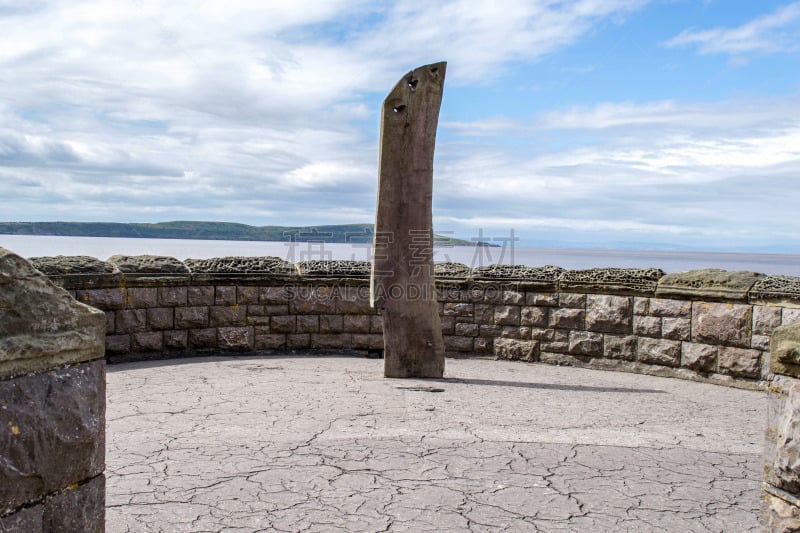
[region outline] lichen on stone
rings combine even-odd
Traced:
[[[369,277],[371,270],[371,263],[367,261],[345,260],[313,260],[301,262],[296,264],[297,269],[300,275],[306,276],[325,277]]]
[[[108,262],[89,256],[52,256],[32,257],[28,259],[33,266],[40,272],[46,275],[97,274],[112,274],[120,272],[116,266]]]
[[[265,273],[287,275],[291,275],[296,273],[294,265],[282,259],[272,256],[265,256],[261,257],[227,257],[203,259],[188,259],[183,262],[189,269],[192,273]]]

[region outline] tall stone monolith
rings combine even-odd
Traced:
[[[444,349],[434,281],[433,254],[432,203],[433,162],[436,132],[447,63],[441,62],[416,68],[401,78],[382,103],[378,202],[375,229],[375,252],[372,266],[371,287],[371,304],[380,310],[383,318],[385,377],[442,377],[444,370]]]

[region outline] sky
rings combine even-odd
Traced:
[[[0,221],[78,221],[145,222],[203,220],[294,226],[373,222],[375,214],[381,101],[398,80],[412,68],[439,61],[448,62],[436,147],[433,212],[435,231],[463,238],[508,239],[512,232],[522,245],[537,246],[800,253],[800,1],[742,0],[520,0],[488,1],[247,0],[0,0]]]

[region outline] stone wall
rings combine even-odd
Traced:
[[[666,275],[658,269],[600,269],[567,271],[556,267],[496,266],[473,269],[457,264],[436,264],[439,308],[448,356],[478,355],[662,375],[751,387],[767,376],[769,369],[769,336],[777,326],[800,322],[800,278],[711,270]],[[172,258],[114,256],[115,263],[73,258],[35,258],[34,263],[79,300],[106,312],[107,353],[110,360],[161,355],[190,355],[205,351],[376,350],[383,347],[381,318],[369,308],[369,263],[315,261],[293,265],[276,258],[225,258],[179,261]]]
[[[104,531],[105,400],[104,321],[103,313],[77,302],[65,291],[55,286],[23,259],[0,247],[0,531]]]

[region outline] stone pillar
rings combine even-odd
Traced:
[[[104,313],[76,301],[64,290],[57,287],[22,258],[0,247],[0,531],[103,531],[105,499],[105,410]]]
[[[385,377],[442,377],[444,370],[444,347],[437,304],[433,265],[432,190],[434,146],[445,75],[446,62],[418,67],[403,77],[384,100],[382,110],[378,202],[375,229],[375,249],[371,280],[371,304],[382,312],[383,319]]]
[[[769,386],[768,421],[766,435],[765,458],[762,506],[762,524],[768,532],[800,531],[800,323],[777,328],[773,333],[770,344],[771,356],[770,369],[775,375]]]

